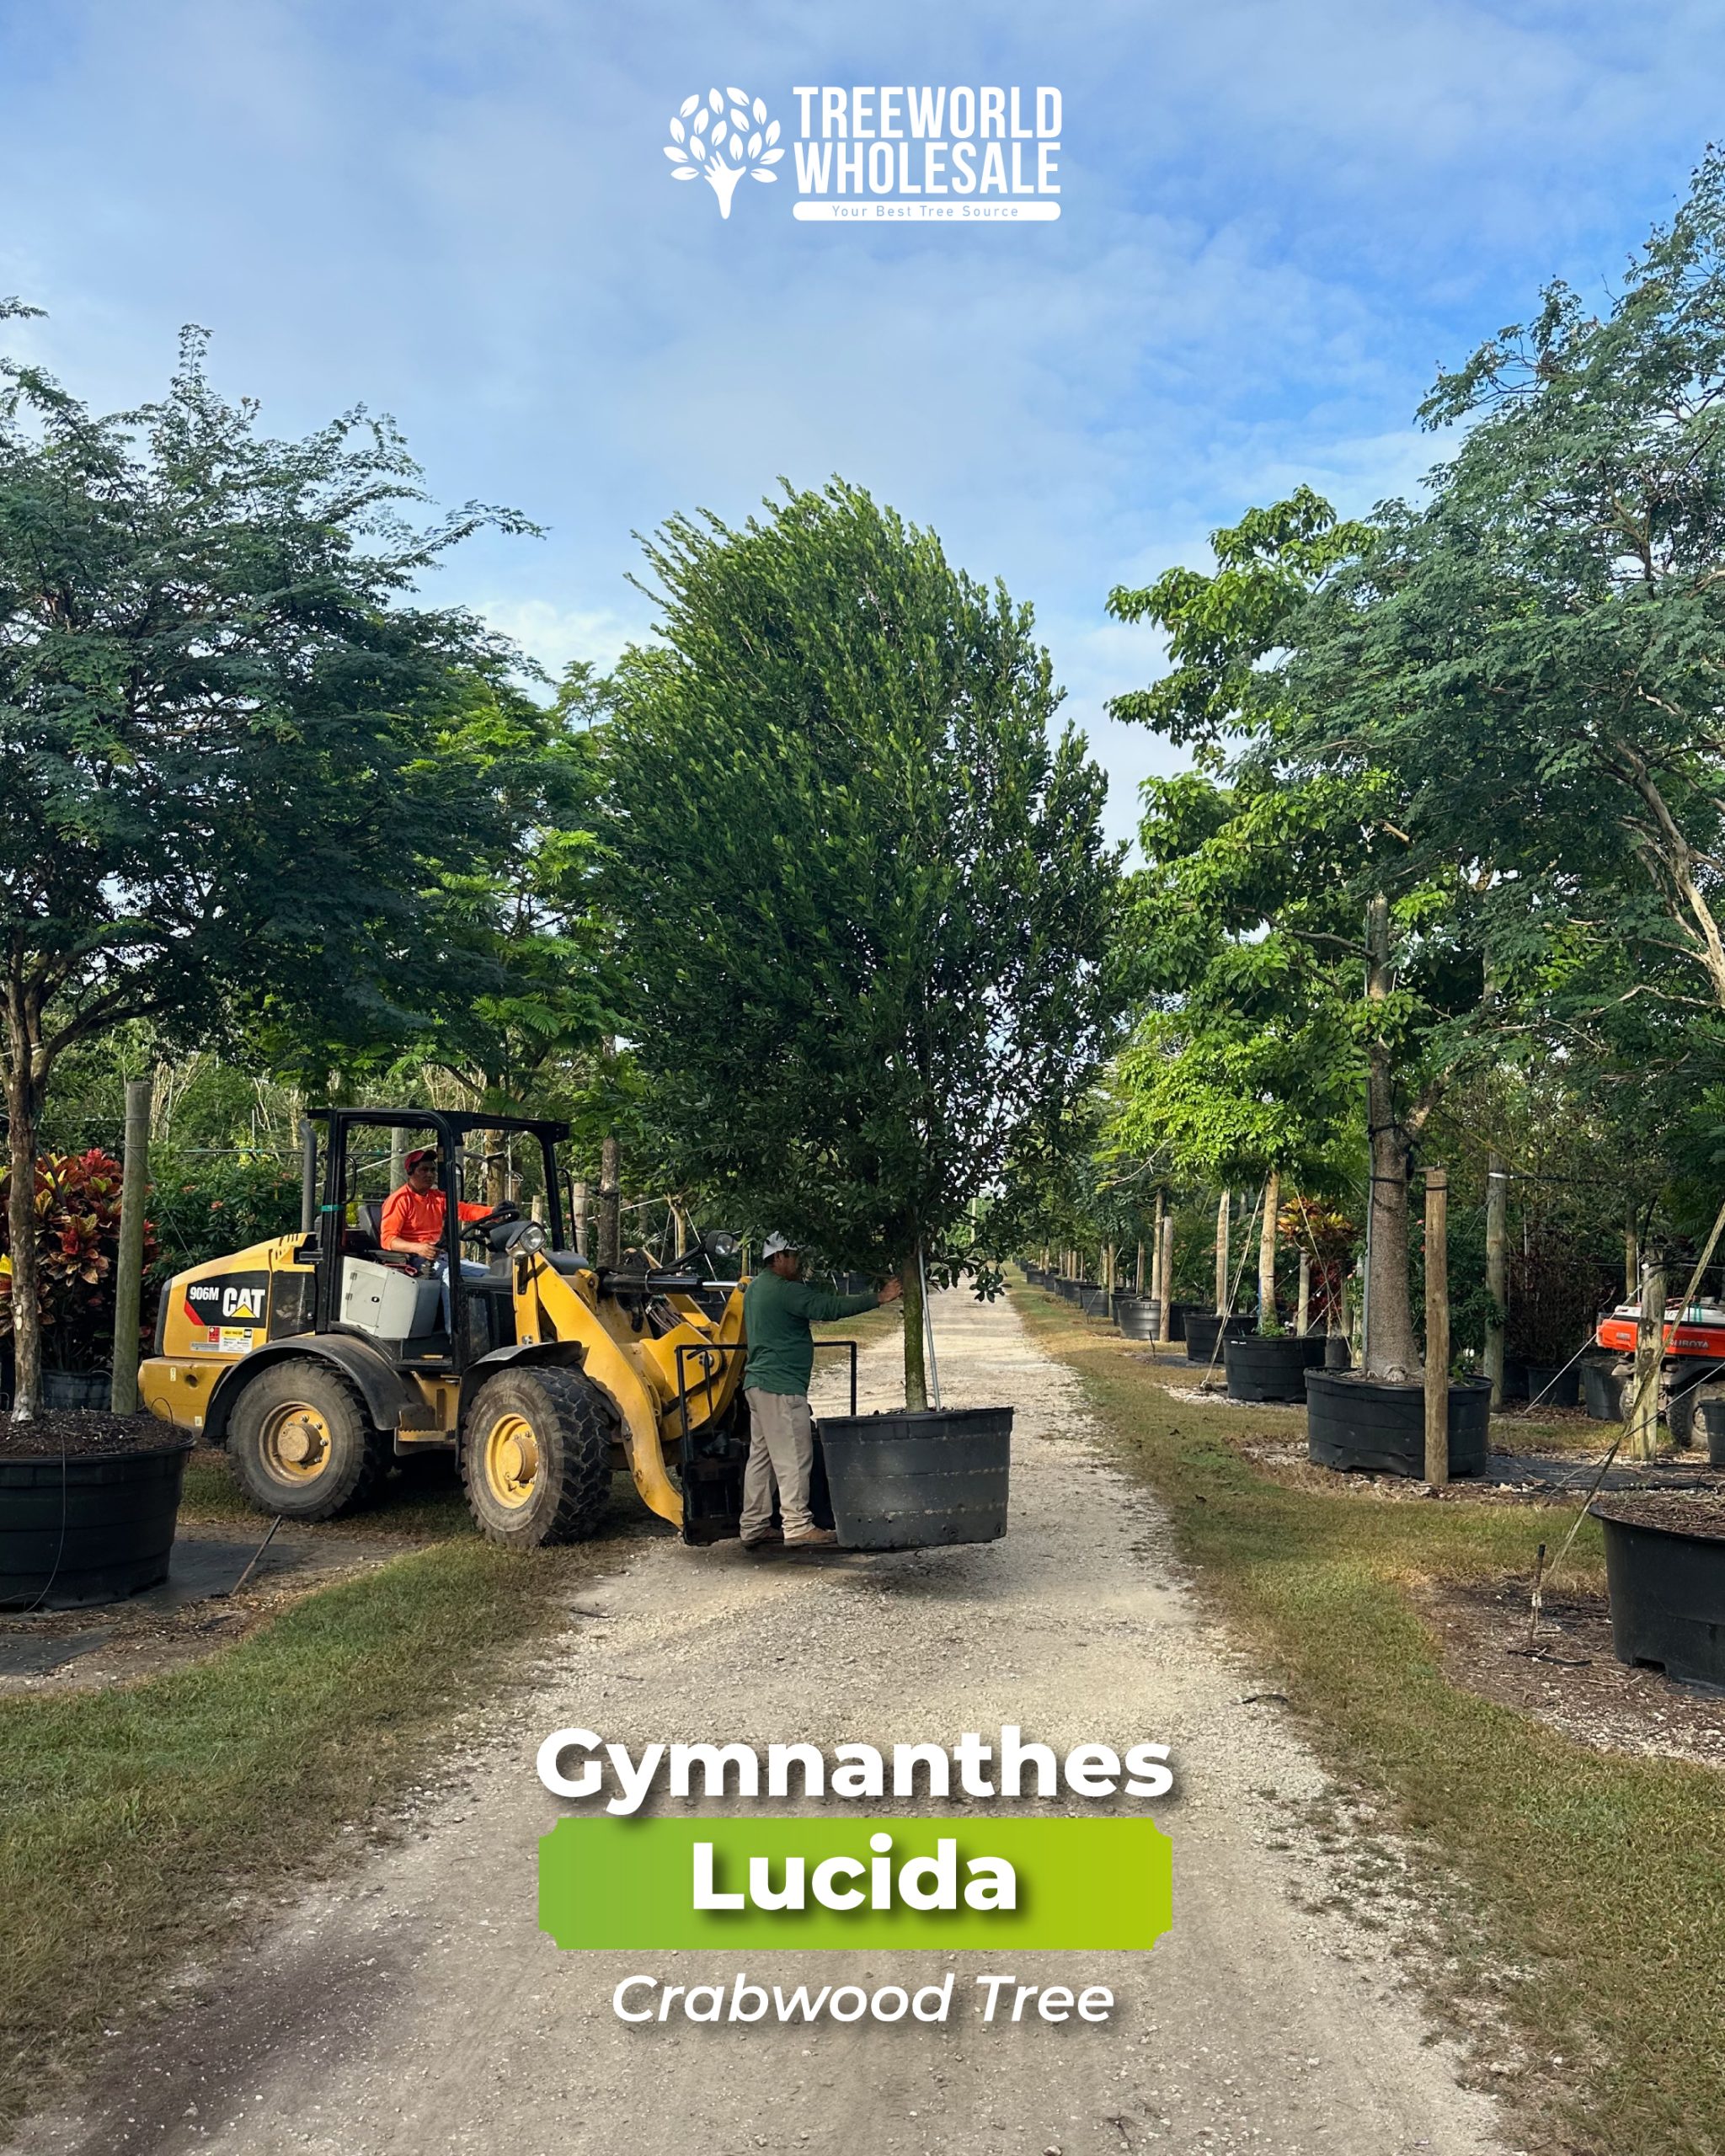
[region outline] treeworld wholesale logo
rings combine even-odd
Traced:
[[[1062,95],[1051,87],[821,86],[793,86],[798,112],[793,168],[797,193],[792,215],[804,221],[1001,223],[1058,220]],[[736,88],[713,88],[686,96],[670,121],[670,139],[663,150],[676,181],[705,179],[726,219],[742,178],[772,184],[785,155],[780,125],[762,99]]]

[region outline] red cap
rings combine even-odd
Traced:
[[[436,1158],[436,1149],[433,1147],[425,1147],[409,1151],[403,1157],[403,1171],[410,1171],[423,1162],[430,1161],[435,1164]]]

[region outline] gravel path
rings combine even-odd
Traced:
[[[934,1553],[823,1560],[633,1544],[623,1570],[585,1593],[534,1690],[489,1712],[468,1749],[407,1813],[404,1837],[280,1916],[243,1958],[190,1984],[172,2027],[77,2116],[36,2121],[16,2147],[30,2156],[208,2150],[227,2156],[422,2156],[509,2150],[510,2156],[718,2156],[761,2149],[893,2156],[1253,2151],[1263,2156],[1467,2156],[1498,2148],[1487,2100],[1461,2088],[1374,1929],[1307,1908],[1325,1890],[1290,1810],[1326,1792],[1321,1773],[1183,1587],[1149,1500],[1097,1457],[1073,1375],[1034,1348],[1010,1309],[943,1295],[936,1311],[947,1402],[1016,1403],[1012,1530],[1002,1543]],[[956,1965],[959,1996],[945,2027],[622,2025],[611,2013],[611,1986],[639,1970],[683,1984],[729,1980],[736,1956],[560,1955],[535,1928],[535,1844],[557,1813],[532,1772],[537,1739],[556,1726],[585,1725],[615,1740],[941,1742],[1010,1721],[1061,1750],[1080,1741],[1170,1742],[1180,1780],[1158,1816],[1175,1840],[1175,1927],[1153,1956],[1022,1955],[1019,1983],[1110,1985],[1119,2007],[1106,2026],[986,2026],[961,2002],[985,1957],[900,1955],[752,1957],[748,1973],[771,1982],[932,1982]],[[864,1353],[864,1404],[902,1398],[895,1338]]]

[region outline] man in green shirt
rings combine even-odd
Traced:
[[[840,1320],[895,1300],[902,1291],[897,1279],[889,1279],[882,1289],[846,1297],[825,1293],[800,1280],[801,1252],[777,1232],[768,1237],[763,1249],[763,1269],[750,1282],[744,1296],[744,1326],[748,1348],[743,1381],[752,1425],[739,1533],[745,1547],[760,1547],[777,1539],[770,1524],[776,1483],[785,1547],[833,1545],[835,1531],[815,1526],[809,1507],[814,1453],[813,1421],[808,1396],[814,1358],[810,1322]]]

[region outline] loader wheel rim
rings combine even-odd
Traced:
[[[521,1508],[530,1502],[538,1477],[540,1461],[538,1444],[530,1421],[512,1411],[499,1416],[488,1430],[482,1447],[482,1464],[488,1492],[498,1504],[510,1509]]]
[[[289,1401],[270,1409],[261,1431],[260,1450],[267,1471],[282,1481],[303,1483],[315,1481],[328,1469],[333,1451],[329,1426],[323,1412],[307,1401]]]

